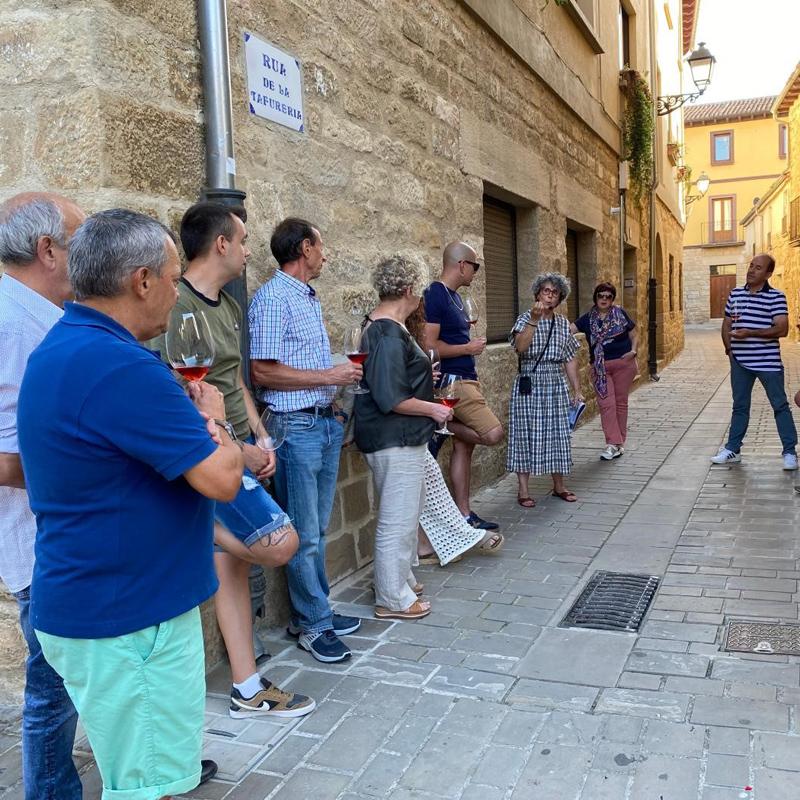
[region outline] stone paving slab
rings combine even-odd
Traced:
[[[494,557],[468,557],[444,569],[424,568],[418,574],[436,610],[427,620],[411,623],[372,620],[369,569],[333,588],[339,610],[366,617],[358,636],[348,637],[355,657],[342,665],[317,664],[280,631],[267,632],[272,659],[262,666],[267,677],[317,698],[319,708],[309,717],[286,724],[229,720],[226,713],[230,675],[223,665],[210,675],[206,722],[207,750],[220,760],[221,777],[187,795],[194,800],[374,800],[533,800],[732,800],[751,784],[750,800],[789,800],[800,795],[800,657],[761,657],[722,651],[725,623],[731,618],[797,620],[800,576],[799,503],[792,490],[794,478],[780,469],[780,452],[771,412],[759,386],[754,391],[752,419],[741,466],[712,468],[708,460],[724,437],[730,410],[726,360],[720,351],[717,329],[689,329],[685,353],[654,383],[643,384],[631,397],[629,446],[623,458],[606,465],[596,457],[604,442],[597,419],[576,431],[571,485],[580,497],[572,507],[548,496],[547,479],[531,481],[538,508],[528,512],[516,506],[513,475],[482,491],[474,502],[481,513],[500,520],[508,544]],[[557,628],[566,609],[597,568],[661,575],[662,585],[638,635]],[[20,798],[18,736],[0,737],[0,798]],[[85,752],[82,763],[86,800],[100,798],[99,775]],[[789,384],[800,383],[800,356],[793,345],[783,345]]]

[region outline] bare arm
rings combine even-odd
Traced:
[[[575,400],[583,400],[583,395],[581,389],[577,358],[573,358],[565,364],[565,370],[569,381],[572,387]]]
[[[423,339],[426,349],[434,349],[438,350],[440,358],[453,358],[466,355],[474,356],[478,355],[484,351],[486,344],[486,339],[482,337],[471,339],[468,343],[462,344],[449,344],[443,341],[439,338],[441,325],[434,323],[426,323],[424,327]]]
[[[731,317],[725,316],[721,328],[721,335],[726,355],[730,355],[732,325]]]
[[[636,353],[638,352],[638,329],[634,328],[629,332],[633,352]]]
[[[223,429],[220,429],[222,444],[208,457],[184,473],[185,480],[200,494],[210,499],[222,502],[231,502],[237,495],[241,482],[244,463],[242,451]]]
[[[788,335],[788,315],[780,315],[774,317],[772,326],[765,329],[738,329],[731,332],[730,337],[735,339],[754,338],[760,338],[769,340],[782,338]]]
[[[260,481],[273,476],[276,470],[276,457],[274,451],[266,451],[257,446],[242,442],[242,448],[245,458],[245,464],[256,476]],[[240,366],[238,381],[242,391],[250,429],[255,434],[256,439],[266,435],[253,399],[244,381]]]
[[[514,347],[517,353],[520,355],[526,352],[529,348],[536,330],[536,324],[532,322],[530,323],[526,323],[522,330],[514,335]]]
[[[20,458],[18,454],[14,453],[2,453],[0,456],[0,486],[6,486],[14,488],[25,488],[25,481]]]
[[[349,363],[337,365],[323,370],[302,370],[293,368],[277,361],[269,360],[252,359],[250,363],[251,367],[251,379],[255,385],[268,387],[275,390],[288,391],[320,386],[345,386],[363,378],[362,366]]]
[[[426,416],[432,418],[439,424],[452,418],[452,410],[440,404],[426,401],[415,398],[409,398],[395,405],[392,410],[396,413],[414,416]]]

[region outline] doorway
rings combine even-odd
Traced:
[[[725,307],[729,293],[736,286],[736,264],[724,264],[722,265],[713,265],[709,268],[710,274],[709,284],[710,318],[715,319],[724,317]]]

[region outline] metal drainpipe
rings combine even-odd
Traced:
[[[206,186],[203,193],[205,199],[227,205],[243,205],[247,194],[235,188],[235,169],[226,0],[198,0],[199,37],[201,50],[206,142]],[[254,565],[250,568],[249,581],[253,621],[265,615],[265,599],[266,577],[262,567]],[[223,288],[236,299],[242,309],[243,319],[247,320],[247,299],[246,276],[243,272],[243,276],[229,283]],[[244,324],[240,333],[240,347],[244,364],[249,364],[248,325]],[[253,638],[255,653],[257,660],[269,654],[254,625]],[[243,369],[244,377],[249,387],[249,369]]]
[[[658,381],[657,368],[657,317],[656,312],[657,302],[656,253],[656,190],[658,183],[658,161],[656,152],[658,119],[655,98],[657,94],[657,71],[654,0],[650,0],[648,4],[650,51],[650,62],[652,93],[653,97],[653,177],[650,190],[649,205],[649,270],[648,293],[648,366],[651,380]]]

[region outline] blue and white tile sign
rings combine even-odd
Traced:
[[[302,98],[301,64],[297,59],[252,34],[245,32],[244,34],[249,110],[251,114],[273,121],[300,132],[304,131],[303,103]]]

